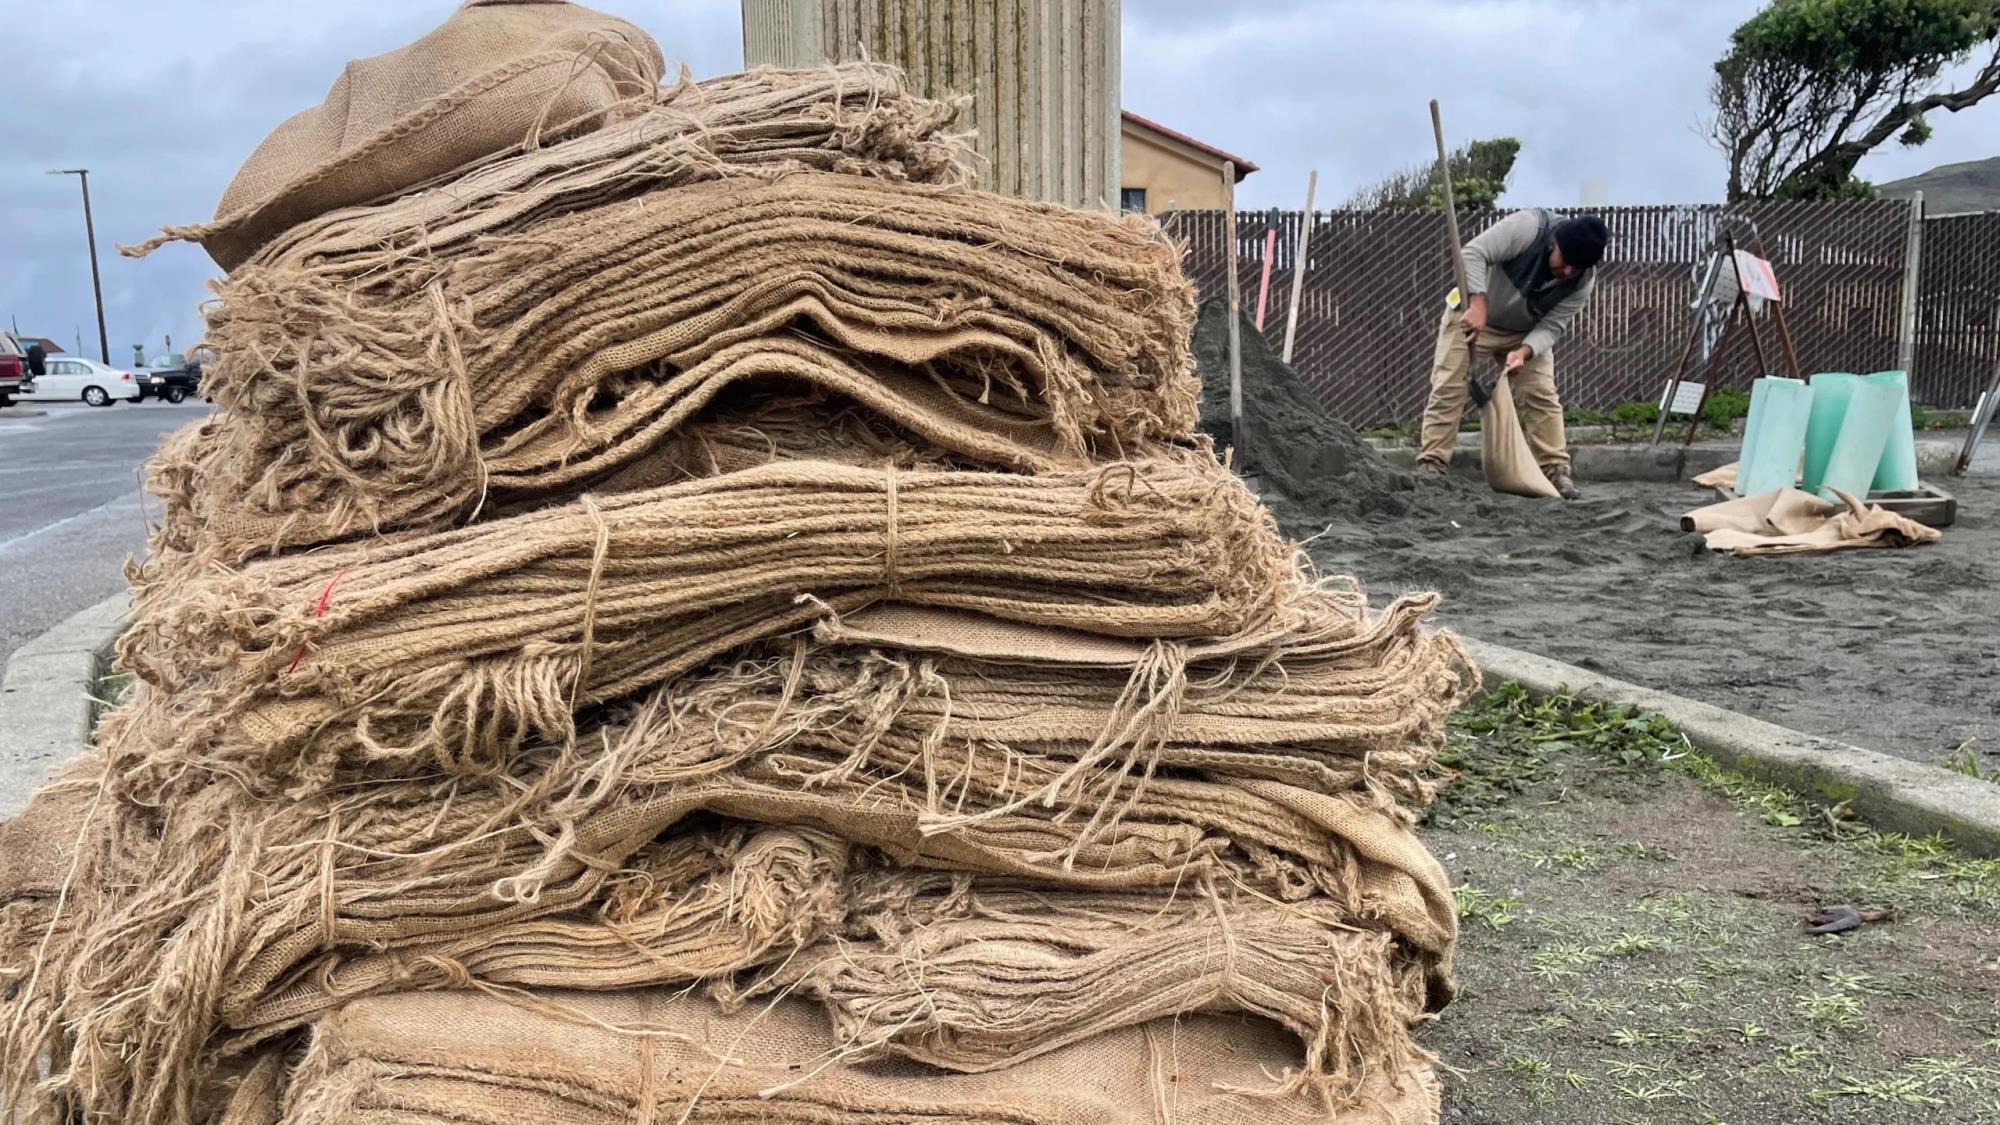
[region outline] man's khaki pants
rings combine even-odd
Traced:
[[[1441,322],[1435,353],[1430,395],[1422,421],[1420,459],[1448,466],[1456,446],[1459,426],[1467,401],[1467,348],[1460,333],[1458,312],[1447,311]],[[1553,354],[1534,354],[1510,379],[1513,397],[1529,445],[1537,464],[1546,472],[1569,466],[1561,402],[1555,392]],[[1490,380],[1507,353],[1520,346],[1527,334],[1486,328],[1474,347],[1483,377]]]

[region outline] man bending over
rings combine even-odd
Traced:
[[[1609,233],[1597,216],[1557,219],[1543,208],[1519,210],[1470,241],[1464,248],[1467,296],[1464,308],[1446,311],[1437,340],[1430,394],[1422,422],[1420,471],[1437,474],[1447,472],[1467,398],[1468,346],[1486,363],[1502,356],[1526,438],[1539,466],[1565,499],[1579,498],[1570,471],[1561,405],[1555,388],[1553,350],[1590,298]]]

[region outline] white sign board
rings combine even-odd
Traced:
[[[1686,381],[1679,382],[1677,389],[1671,381],[1663,389],[1661,400],[1661,410],[1670,415],[1691,415],[1699,412],[1705,397],[1705,384]],[[1671,404],[1667,402],[1669,393],[1673,396]]]
[[[1740,249],[1735,251],[1737,269],[1743,280],[1743,288],[1750,297],[1774,301],[1782,300],[1781,294],[1773,267],[1767,260]]]

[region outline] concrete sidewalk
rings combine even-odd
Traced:
[[[16,814],[52,771],[79,754],[87,746],[99,706],[93,695],[129,609],[127,594],[121,593],[76,614],[18,648],[8,660],[0,687],[0,819]]]

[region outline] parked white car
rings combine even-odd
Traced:
[[[132,372],[74,356],[53,356],[46,359],[46,375],[22,384],[18,397],[22,401],[45,402],[84,402],[92,406],[107,406],[118,400],[137,402],[142,398],[142,389]]]

